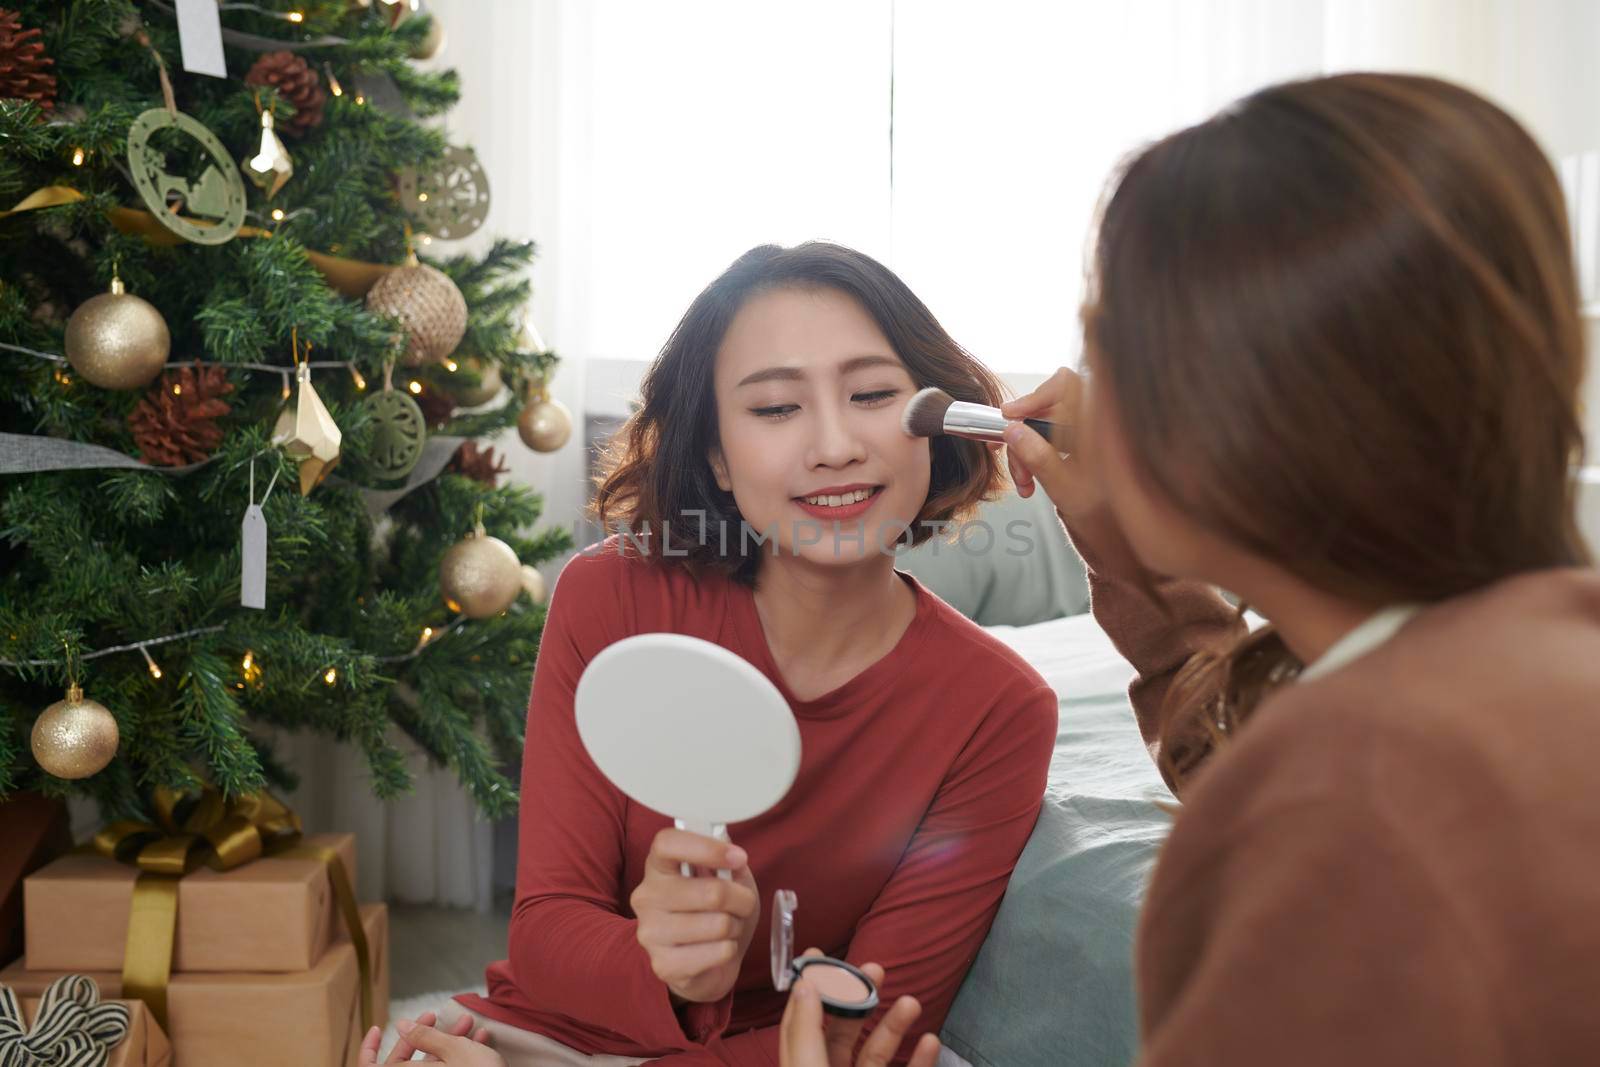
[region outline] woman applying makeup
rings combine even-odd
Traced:
[[[1051,412],[1073,428],[1068,457],[1020,423],[1008,429],[1009,455],[1021,492],[1045,488],[1090,567],[1094,615],[1140,673],[1133,700],[1145,737],[1184,802],[1154,872],[1142,913],[1136,960],[1143,1067],[1203,1064],[1530,1067],[1593,1062],[1599,1045],[1600,903],[1600,579],[1576,526],[1574,473],[1584,454],[1577,399],[1585,361],[1568,225],[1559,181],[1534,140],[1506,112],[1463,88],[1420,76],[1353,74],[1270,87],[1137,154],[1119,174],[1103,210],[1084,320],[1087,377],[1066,370],[1004,411],[1013,419]],[[849,1057],[828,1051],[813,1004],[796,1001],[786,1022],[785,1067],[843,1067]],[[1249,635],[1211,588],[1229,588],[1270,621]],[[1210,648],[1191,657],[1196,632]]]

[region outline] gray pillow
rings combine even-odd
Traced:
[[[1041,491],[1026,500],[1010,492],[1000,499],[982,504],[976,517],[965,526],[898,553],[896,565],[979,625],[1027,625],[1087,611],[1088,589],[1083,565],[1068,541],[1052,505]]]

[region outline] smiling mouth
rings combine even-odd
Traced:
[[[796,501],[818,507],[843,507],[858,503],[878,494],[882,491],[883,486],[875,486],[868,489],[859,489],[846,493],[814,496],[796,497]]]

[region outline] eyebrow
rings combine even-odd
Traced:
[[[736,388],[773,380],[797,381],[805,379],[805,372],[798,367],[786,366],[776,366],[754,372],[738,382]],[[844,374],[879,365],[901,366],[900,361],[891,357],[882,355],[863,355],[851,358],[840,365],[840,372]]]

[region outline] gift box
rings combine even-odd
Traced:
[[[167,988],[167,1037],[171,1044],[173,1067],[284,1067],[348,1067],[355,1062],[363,1034],[357,958],[350,940],[343,938],[334,942],[311,969],[297,973],[173,973]],[[375,980],[388,972],[387,910],[383,905],[366,905],[361,910]],[[25,995],[39,995],[59,974],[25,969],[18,963],[0,973],[0,982]],[[105,996],[114,997],[122,993],[119,973],[91,974]],[[375,988],[374,1004],[387,1016],[387,995],[380,1001]]]
[[[72,847],[68,814],[63,802],[31,793],[19,793],[0,804],[0,824],[5,830],[0,836],[0,966],[7,964],[23,952],[23,906],[25,877]]]
[[[373,1023],[381,1027],[387,1025],[389,1017],[390,986],[389,939],[389,921],[387,905],[382,903],[360,905],[361,918],[368,945],[373,993],[372,1001]],[[341,926],[340,942],[348,943],[349,939]]]
[[[318,964],[342,927],[325,864],[309,857],[267,855],[225,872],[202,867],[183,877],[178,886],[172,969],[173,973],[304,972]],[[25,954],[27,970],[38,972],[97,972],[122,971],[137,868],[83,851],[61,857],[27,877],[24,884]],[[352,834],[307,835],[303,843],[335,848],[352,878],[355,870],[355,842]]]
[[[127,1034],[110,1052],[103,1067],[173,1067],[171,1048],[164,1032],[155,1022],[143,1002],[136,1000],[114,1000],[129,1008],[129,1026]],[[39,997],[20,997],[23,1024],[30,1029],[37,1017],[40,1001]],[[0,985],[9,984],[0,979]]]

